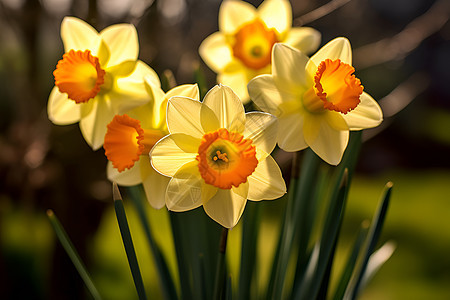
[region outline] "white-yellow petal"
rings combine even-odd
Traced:
[[[111,182],[115,182],[121,186],[132,186],[137,185],[142,183],[141,173],[140,170],[141,164],[140,160],[135,162],[133,167],[120,172],[112,165],[111,161],[108,161],[107,168],[107,177]]]
[[[286,37],[282,42],[299,50],[303,53],[307,55],[315,51],[319,47],[321,40],[321,33],[315,29],[308,27],[294,27],[289,30]]]
[[[63,41],[65,52],[72,50],[91,50],[92,53],[96,54],[94,50],[99,46],[100,40],[98,32],[90,25],[80,19],[73,17],[65,17],[62,22],[61,27],[61,37]]]
[[[278,121],[276,117],[272,115],[267,113],[257,112],[251,112],[246,114],[245,129],[243,134],[244,138],[250,138],[256,148],[263,150],[265,153],[270,154],[273,150],[276,144],[277,135],[278,131]]]
[[[257,12],[258,16],[262,19],[268,28],[274,28],[283,37],[291,28],[292,24],[292,9],[289,1],[283,0],[266,0],[258,7]]]
[[[158,141],[150,152],[151,163],[154,169],[165,176],[174,176],[178,169],[185,164],[190,162],[195,161],[201,140],[184,134],[177,133],[175,134],[171,134]]]
[[[77,104],[75,101],[68,99],[67,93],[60,93],[58,87],[54,87],[51,92],[49,97],[47,109],[49,119],[55,124],[60,125],[66,125],[75,123],[80,120],[80,104]]]
[[[173,178],[170,181],[167,187],[166,196],[166,205],[169,210],[180,212],[194,209],[202,205],[202,187],[203,179],[200,174],[196,162],[192,162],[184,165],[175,173]]]
[[[345,115],[342,116],[346,122],[350,130],[358,130],[375,127],[381,123],[383,119],[383,114],[381,109],[377,102],[367,93],[363,92],[360,97],[361,102],[356,108]]]
[[[199,89],[197,84],[186,84],[178,86],[177,86],[173,88],[167,92],[166,96],[168,99],[175,96],[180,96],[189,98],[200,101],[199,100]]]
[[[320,49],[311,57],[311,61],[316,65],[314,66],[319,66],[320,63],[326,59],[334,60],[339,59],[343,62],[350,65],[352,64],[352,54],[350,42],[345,37],[340,37],[332,40],[325,45]]]
[[[311,86],[311,81],[309,77],[307,77],[304,71],[306,65],[308,61],[308,57],[302,53],[300,51],[285,44],[276,43],[272,50],[272,73],[276,86],[282,91],[287,91],[291,94],[296,94],[300,95],[307,87]]]
[[[236,190],[232,189],[231,190],[225,189],[218,189],[216,194],[203,205],[205,212],[214,220],[223,226],[223,227],[230,228],[234,227],[238,222],[244,210],[246,204],[247,198],[245,188],[248,192],[248,184],[241,184]]]
[[[139,49],[138,38],[136,29],[134,25],[128,24],[116,24],[106,28],[100,32],[100,36],[107,45],[110,51],[110,57],[108,61],[108,66],[113,66],[121,63],[128,60],[135,61],[138,57]]]
[[[225,34],[233,34],[244,24],[254,20],[257,17],[256,8],[247,2],[234,0],[228,0],[222,2],[219,11],[219,30]]]
[[[204,133],[200,118],[200,114],[202,103],[196,100],[184,97],[173,97],[168,101],[167,112],[167,120],[168,128],[170,133],[182,133],[190,135],[199,139],[203,137]]]
[[[238,97],[233,91],[230,87],[222,85],[216,85],[206,94],[203,101],[203,105],[208,106],[214,113],[219,121],[220,128],[225,128],[231,131],[242,133],[245,127],[245,112],[242,103]]]
[[[90,145],[93,150],[97,150],[102,146],[104,141],[104,137],[107,131],[107,126],[113,118],[115,114],[111,107],[110,102],[105,99],[106,97],[98,96],[94,99],[89,100],[93,101],[93,105],[92,109],[88,115],[83,117],[80,121],[80,129],[85,140]]]
[[[216,73],[222,72],[225,67],[232,62],[233,58],[232,50],[224,34],[220,32],[215,32],[206,38],[202,43],[199,48],[199,53],[205,63]]]
[[[314,152],[326,162],[332,165],[336,165],[340,163],[341,160],[348,143],[349,133],[348,131],[340,131],[336,130],[329,125],[325,118],[310,115],[305,118],[304,133],[306,143],[307,143]]]
[[[141,172],[142,182],[147,199],[151,206],[156,209],[159,209],[165,206],[165,200],[166,190],[170,180],[170,178],[162,175],[154,170],[151,166],[150,161],[148,156],[143,156],[147,161],[145,164],[141,162]]]
[[[229,73],[227,72],[218,74],[217,79],[217,83],[222,84],[231,88],[232,88],[242,102],[244,104],[249,103],[250,99],[247,88],[248,76],[243,67],[235,72]]]
[[[264,160],[259,162],[254,172],[248,178],[249,185],[248,198],[250,200],[256,201],[263,200],[269,200],[276,199],[282,196],[286,193],[286,186],[280,169],[278,165],[273,158],[269,155]]]
[[[304,118],[302,115],[297,113],[298,114],[290,114],[280,118],[279,121],[279,126],[278,135],[277,139],[279,147],[285,151],[290,152],[299,151],[304,149],[308,147],[303,134]]]
[[[265,74],[256,77],[251,80],[248,85],[248,89],[251,100],[263,111],[267,112],[274,115],[279,116],[280,112],[278,106],[283,103],[283,99],[280,92],[276,86],[272,75]]]

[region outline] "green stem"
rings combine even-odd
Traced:
[[[219,254],[217,264],[215,281],[214,286],[214,295],[213,299],[219,300],[222,299],[226,279],[225,262],[225,255],[227,242],[228,232],[228,228],[223,228],[222,230],[219,247]]]

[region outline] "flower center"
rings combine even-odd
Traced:
[[[357,107],[360,102],[360,96],[364,90],[360,80],[353,75],[355,69],[350,65],[342,62],[338,59],[334,60],[326,59],[320,63],[314,79],[315,85],[314,84],[316,94],[323,103],[323,108],[346,114]]]
[[[257,19],[242,26],[235,35],[235,43],[232,48],[234,56],[240,60],[247,67],[257,70],[263,68],[271,63],[271,51],[274,44],[278,41],[275,29],[268,29],[262,21]]]
[[[124,171],[125,169],[133,167],[135,162],[139,159],[140,155],[144,154],[148,154],[155,143],[164,136],[164,132],[157,130],[145,130],[141,128],[140,121],[132,118],[125,114],[123,115],[116,115],[113,119],[107,126],[107,132],[105,136],[104,143],[105,154],[112,163],[115,168],[120,172]]]
[[[198,154],[196,158],[199,162],[198,166],[201,175],[207,184],[210,184],[222,189],[231,189],[233,186],[237,187],[242,183],[246,182],[248,177],[253,173],[258,163],[256,156],[256,149],[251,139],[244,139],[242,135],[236,132],[229,132],[227,129],[222,128],[205,134],[198,149]]]
[[[86,102],[90,99],[95,97],[99,92],[101,87],[104,83],[105,71],[101,68],[98,57],[92,56],[89,50],[81,51],[70,50],[70,51],[64,54],[62,59],[59,61],[53,74],[55,79],[55,84],[62,93],[67,93],[69,98],[73,100],[77,103],[81,103]]]

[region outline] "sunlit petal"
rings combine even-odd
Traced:
[[[47,108],[48,112],[48,116],[51,121],[55,124],[60,125],[64,125],[76,123],[80,120],[80,105],[74,101],[69,99],[66,93],[60,93],[58,87],[54,87],[51,92],[49,99]]]
[[[279,111],[278,106],[284,101],[280,93],[280,92],[276,86],[272,75],[264,74],[256,77],[249,82],[248,87],[249,94],[251,99],[260,109],[264,111],[279,116]]]
[[[245,112],[242,103],[238,97],[233,91],[232,89],[227,86],[219,85],[215,85],[207,94],[204,99],[203,104],[207,106],[214,112],[218,119],[220,128],[225,128],[231,131],[242,133],[244,129],[245,119]]]
[[[242,187],[238,188],[235,190],[230,190],[218,189],[216,194],[203,205],[205,212],[214,220],[223,226],[227,228],[231,228],[235,226],[239,220],[244,210],[247,199],[246,195],[248,191],[248,185],[246,184],[241,184]],[[247,192],[246,193],[245,188],[247,188]]]
[[[247,86],[248,79],[247,74],[243,71],[236,71],[238,72],[226,73],[222,73],[218,74],[217,79],[217,83],[232,87],[233,91],[237,94],[240,100],[245,104],[249,102],[250,100],[248,93]]]
[[[280,168],[272,157],[268,156],[267,158],[259,162],[257,167],[252,175],[248,177],[249,186],[248,197],[249,200],[257,201],[266,199],[269,200],[276,199],[282,196],[286,193],[286,187]]]
[[[101,37],[105,42],[108,46],[110,51],[110,57],[108,62],[108,66],[113,66],[128,60],[136,61],[138,57],[139,47],[137,34],[136,29],[133,25],[129,24],[118,24],[107,27],[99,33]]]
[[[285,44],[274,44],[272,55],[272,74],[276,85],[280,90],[289,91],[292,93],[300,94],[308,86],[309,80],[303,71],[308,61],[308,58],[298,50],[291,47]]]
[[[155,144],[150,154],[152,166],[160,173],[167,176],[173,176],[180,167],[189,162],[194,161],[197,155],[198,147],[200,144],[200,140],[188,135],[177,133],[179,134],[172,134],[165,137]]]
[[[343,62],[350,65],[352,64],[352,54],[350,42],[345,37],[336,38],[329,42],[315,53],[311,58],[311,61],[317,66],[326,59],[334,60],[339,59]]]
[[[159,209],[165,206],[165,199],[166,189],[169,183],[170,178],[162,175],[154,170],[151,166],[148,156],[141,156],[148,161],[145,163],[141,162],[141,172],[142,182],[147,199],[151,206],[156,209]]]
[[[248,3],[243,1],[230,0],[228,1],[223,1],[220,8],[219,13],[219,30],[226,34],[234,34],[238,29],[242,25],[255,19],[257,15],[255,7]]]
[[[308,147],[303,134],[304,118],[301,114],[290,114],[279,119],[278,142],[279,147],[285,151],[292,152],[302,150]]]
[[[200,120],[200,114],[202,103],[196,100],[184,97],[173,97],[168,101],[167,112],[167,122],[170,133],[184,133],[192,136],[197,138],[201,138],[204,134],[202,126]]]
[[[233,59],[233,54],[230,46],[228,43],[224,34],[220,32],[215,32],[209,36],[204,40],[200,46],[199,53],[202,58],[205,62],[214,72],[218,73],[222,71]]]
[[[91,26],[85,22],[80,19],[73,17],[65,17],[62,22],[61,27],[61,37],[63,41],[64,45],[65,53],[72,49],[75,50],[81,50],[83,51],[88,49],[94,53],[93,48],[98,47],[100,39],[97,31]]]
[[[202,184],[203,180],[198,171],[198,168],[196,162],[192,162],[184,165],[174,174],[167,187],[166,196],[166,205],[169,210],[180,212],[190,210],[198,207],[202,205]]]
[[[103,145],[104,137],[106,133],[107,129],[107,125],[113,118],[115,114],[110,105],[110,101],[108,101],[103,97],[97,96],[96,100],[93,104],[93,108],[89,114],[80,120],[80,129],[86,141],[91,147],[93,150],[97,150]]]
[[[307,55],[311,53],[316,50],[319,46],[321,41],[321,36],[320,32],[312,28],[308,27],[294,27],[289,30],[286,38],[282,42],[295,48],[300,50],[303,53]]]
[[[316,117],[316,120],[308,120],[304,127],[305,140],[313,151],[326,162],[332,165],[337,165],[341,160],[346,147],[348,143],[349,133],[348,131],[339,131],[332,128],[324,118]],[[312,124],[313,128],[307,128],[306,124]]]
[[[360,130],[366,128],[371,128],[377,126],[381,123],[383,119],[383,115],[380,107],[376,101],[367,93],[363,92],[360,97],[361,102],[359,104],[355,109],[345,115],[342,116],[346,122],[350,130]]]
[[[133,186],[142,183],[142,180],[140,170],[141,165],[140,161],[136,161],[133,167],[120,172],[112,165],[111,161],[108,161],[107,168],[107,176],[110,181],[115,182],[119,185],[124,186]]]
[[[276,144],[276,139],[278,131],[278,121],[276,117],[272,115],[267,113],[255,112],[246,113],[245,130],[243,134],[245,138],[250,138],[255,146],[259,149],[263,150],[265,153],[270,154],[273,150]]]
[[[266,0],[258,7],[257,11],[258,15],[265,23],[268,28],[275,28],[279,34],[283,36],[292,26],[292,9],[289,1],[283,0]]]

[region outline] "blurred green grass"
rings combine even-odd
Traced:
[[[333,276],[339,276],[341,266],[348,256],[348,251],[354,240],[361,222],[371,219],[375,211],[383,188],[387,180],[394,182],[393,194],[386,221],[381,238],[381,242],[394,241],[397,246],[393,256],[379,271],[361,295],[360,299],[366,300],[379,299],[449,299],[450,289],[448,283],[450,279],[450,223],[448,219],[450,212],[450,172],[442,170],[411,171],[399,171],[379,174],[375,176],[356,175],[352,183],[342,229],[343,234],[339,242],[336,267],[333,271]],[[2,252],[8,262],[7,267],[12,268],[14,263],[29,264],[20,266],[11,276],[34,283],[37,293],[46,294],[45,288],[53,246],[57,242],[50,226],[45,218],[45,212],[35,212],[15,207],[11,201],[2,201],[3,205],[0,210],[1,238]],[[107,299],[137,299],[111,200],[111,206],[104,214],[98,230],[89,244],[88,251],[91,263],[88,268],[101,294]],[[141,269],[148,294],[155,299],[159,299],[161,295],[158,288],[158,280],[147,242],[133,206],[126,201],[126,210]],[[266,218],[269,213],[282,214],[283,200],[261,202],[265,216],[260,235],[258,260],[260,267],[258,274],[259,285],[263,284],[269,272],[270,258],[276,242],[277,229],[279,225],[275,218]],[[169,259],[170,270],[175,275],[176,265],[174,251],[167,211],[161,210],[157,211],[148,207],[148,215],[155,238]],[[241,228],[240,224],[230,232],[227,252],[233,283],[237,284]],[[28,269],[28,274],[19,274]]]

